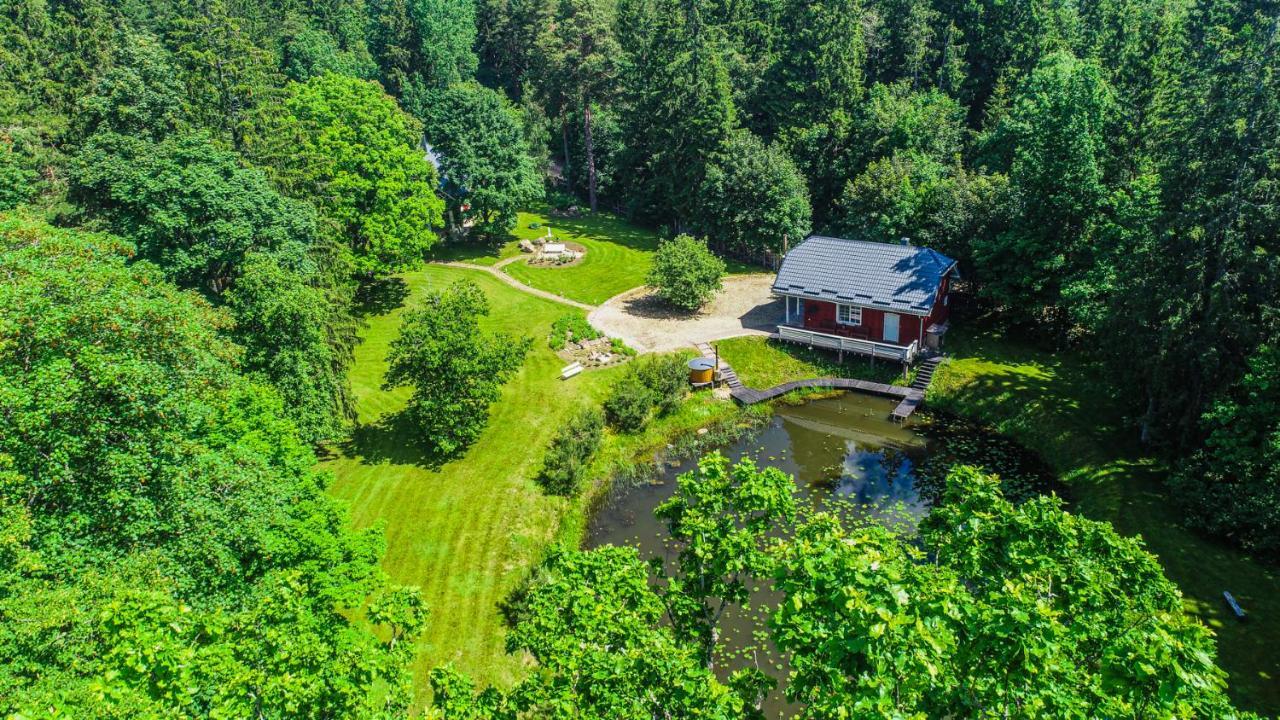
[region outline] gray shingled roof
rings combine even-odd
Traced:
[[[927,314],[932,307],[943,276],[955,265],[955,261],[931,249],[915,246],[852,240],[820,236],[812,236],[786,254],[773,286],[774,293],[802,296],[917,314]]]

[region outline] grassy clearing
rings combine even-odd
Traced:
[[[712,344],[719,349],[721,358],[730,364],[746,386],[757,389],[765,389],[790,381],[819,377],[838,377],[855,378],[890,384],[906,384],[899,364],[887,361],[877,361],[873,367],[869,359],[850,354],[843,363],[838,363],[836,355],[830,352],[787,343],[771,341],[763,337],[755,336],[725,339]]]
[[[928,395],[929,404],[986,422],[1040,453],[1066,484],[1074,509],[1088,517],[1109,521],[1124,535],[1140,535],[1184,593],[1186,609],[1202,619],[1218,636],[1219,664],[1228,671],[1231,695],[1242,707],[1273,714],[1280,710],[1280,579],[1280,570],[1256,562],[1239,552],[1183,528],[1162,484],[1167,468],[1140,453],[1134,431],[1124,428],[1121,409],[1094,367],[1068,354],[1053,354],[1028,348],[995,336],[974,337],[957,334],[948,338],[948,351],[954,358],[940,367]],[[1224,605],[1221,592],[1229,589],[1252,615],[1247,623],[1236,622]]]
[[[510,685],[527,671],[523,660],[505,653],[505,627],[499,607],[555,541],[576,546],[583,538],[589,504],[606,491],[610,477],[634,473],[657,453],[697,437],[696,428],[749,422],[753,414],[705,393],[693,396],[672,415],[655,420],[637,435],[607,434],[593,466],[592,490],[577,499],[549,497],[531,479],[556,428],[582,403],[601,401],[623,366],[584,373],[564,383],[557,378],[562,362],[543,341],[553,322],[574,309],[520,292],[484,272],[440,266],[430,266],[383,284],[365,297],[366,323],[350,377],[357,400],[358,426],[352,437],[325,466],[335,475],[330,491],[349,504],[357,527],[383,526],[388,544],[383,566],[396,581],[420,586],[432,610],[413,670],[419,692],[425,694],[427,672],[439,663],[452,662],[484,684]],[[428,291],[464,278],[475,281],[488,295],[493,312],[482,323],[489,327],[536,337],[524,367],[505,387],[484,434],[464,456],[441,465],[416,450],[412,429],[396,423],[396,415],[409,397],[408,389],[382,390],[389,344],[397,335],[403,312]]]
[[[432,612],[414,670],[421,689],[431,666],[451,660],[484,683],[508,684],[522,673],[521,661],[505,654],[503,625],[498,606],[557,536],[571,501],[545,496],[530,478],[558,424],[580,403],[601,397],[617,369],[586,372],[564,383],[556,378],[562,364],[543,340],[553,321],[572,309],[517,291],[483,272],[432,266],[389,284],[372,304],[351,376],[361,424],[337,457],[325,464],[334,474],[332,492],[350,504],[356,526],[384,525],[388,547],[383,567],[398,581],[421,586]],[[388,345],[397,334],[402,312],[429,288],[439,288],[463,277],[482,286],[493,307],[485,325],[537,338],[522,370],[507,384],[482,437],[463,457],[439,466],[416,449],[411,430],[393,422],[409,391],[382,391]]]
[[[643,285],[660,238],[656,232],[632,224],[616,216],[604,212],[573,218],[562,218],[549,216],[544,208],[518,213],[517,225],[506,242],[496,247],[461,244],[439,245],[434,254],[434,259],[466,262],[491,266],[504,259],[522,255],[518,246],[520,240],[532,240],[546,235],[548,225],[559,240],[577,243],[586,248],[586,255],[579,263],[562,267],[533,267],[522,261],[504,266],[503,270],[524,284],[584,303],[599,304],[619,293]],[[729,260],[728,267],[730,273],[759,272],[760,268]]]

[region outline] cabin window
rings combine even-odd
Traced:
[[[837,305],[837,323],[856,326],[861,324],[861,308],[856,306],[848,305]]]

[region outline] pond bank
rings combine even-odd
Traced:
[[[1068,353],[1046,353],[991,335],[973,336],[958,332],[947,338],[950,361],[941,365],[926,399],[930,406],[990,425],[1041,455],[1067,488],[1072,511],[1092,519],[1109,521],[1122,535],[1140,535],[1185,596],[1184,607],[1214,631],[1218,642],[1218,664],[1229,673],[1229,694],[1238,707],[1272,715],[1280,712],[1280,595],[1280,569],[1259,563],[1238,550],[1186,530],[1163,484],[1168,468],[1142,453],[1095,367]],[[1235,621],[1222,599],[1223,590],[1231,591],[1251,615],[1248,624]]]

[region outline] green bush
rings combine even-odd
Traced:
[[[612,337],[610,341],[611,352],[629,357],[633,357],[638,354],[636,350],[630,347],[620,338]]]
[[[677,409],[686,395],[688,376],[684,359],[676,354],[651,358],[636,364],[636,371],[641,384],[649,390],[652,398],[652,403],[658,415],[663,416]]]
[[[615,384],[611,394],[604,404],[605,413],[610,425],[620,431],[633,432],[642,428],[655,408],[660,417],[678,408],[686,392],[684,362],[680,356],[669,355],[645,358],[632,364],[628,370]]]
[[[702,307],[721,289],[726,267],[724,261],[711,253],[705,242],[686,235],[682,235],[661,244],[654,256],[652,267],[647,278],[647,283],[656,289],[658,296],[673,306],[691,311]]]
[[[653,405],[653,398],[650,390],[638,382],[634,368],[616,382],[611,394],[604,403],[604,411],[611,426],[623,432],[635,432],[642,428],[646,422]]]
[[[553,324],[548,339],[548,346],[553,350],[562,350],[568,342],[579,342],[600,337],[600,333],[592,327],[581,313],[570,313],[558,318]]]
[[[589,407],[578,412],[558,431],[547,451],[542,467],[536,479],[550,495],[571,496],[577,493],[591,460],[599,446],[604,425],[604,417],[599,408]]]

